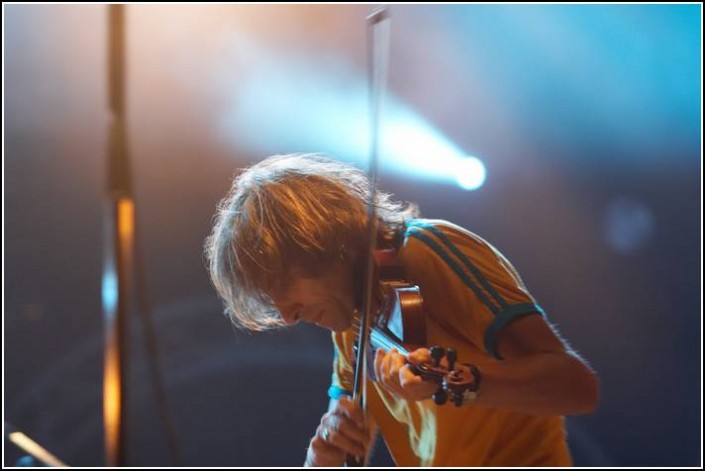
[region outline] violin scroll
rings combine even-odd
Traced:
[[[457,407],[474,400],[480,385],[481,377],[479,370],[474,365],[464,364],[457,364],[457,352],[451,348],[445,350],[437,345],[430,348],[432,362],[418,365],[412,365],[412,371],[424,379],[438,384],[438,389],[433,396],[434,401],[438,406],[446,403],[449,397]],[[442,366],[440,362],[445,355],[448,367]]]

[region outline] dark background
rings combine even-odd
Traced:
[[[696,5],[394,6],[390,91],[460,147],[484,160],[488,178],[480,190],[467,191],[448,181],[384,170],[382,188],[420,204],[424,216],[451,220],[487,238],[513,262],[536,298],[565,337],[599,372],[603,396],[597,413],[567,419],[570,444],[578,466],[701,466],[701,35],[701,7]],[[364,159],[329,144],[346,132],[345,108],[300,124],[324,108],[313,106],[328,90],[296,86],[292,64],[317,77],[346,75],[364,85],[364,18],[370,6],[128,6],[128,121],[140,239],[169,398],[186,465],[195,466],[296,466],[302,464],[307,444],[326,405],[332,350],[327,332],[306,326],[265,334],[242,334],[231,328],[209,283],[201,248],[215,207],[237,170],[274,152],[331,151],[349,160]],[[107,128],[105,6],[4,6],[4,417],[72,466],[99,466],[104,464],[101,401],[103,324],[101,301],[102,239]],[[132,333],[129,418],[129,464],[136,467],[170,464],[146,364],[144,333],[135,317]],[[13,465],[20,455],[5,441],[4,465]],[[330,92],[345,96],[347,88],[334,80]],[[280,96],[294,100],[288,109]]]

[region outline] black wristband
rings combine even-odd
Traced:
[[[469,368],[473,376],[473,382],[468,390],[472,392],[478,393],[481,385],[482,376],[479,370],[475,365],[471,364],[463,364]]]

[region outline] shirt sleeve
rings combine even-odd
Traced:
[[[532,314],[544,315],[543,311],[530,294],[511,263],[494,247],[476,235],[450,223],[435,224],[425,220],[420,220],[408,226],[406,242],[402,251],[408,278],[419,284],[429,314],[441,323],[461,335],[496,359],[503,359],[497,350],[498,336],[502,329],[516,318]]]
[[[352,396],[354,375],[352,365],[352,335],[350,330],[345,332],[332,332],[332,338],[334,351],[333,360],[333,371],[331,380],[331,384],[328,390],[328,396],[332,399],[337,399],[344,395]]]

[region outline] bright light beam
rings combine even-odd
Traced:
[[[236,67],[240,73],[237,78],[227,82],[228,105],[220,123],[220,131],[224,138],[238,148],[249,148],[261,153],[324,152],[348,160],[354,160],[362,169],[366,168],[369,151],[369,121],[367,88],[362,76],[335,57],[322,60],[318,55],[315,62],[294,52],[280,51],[276,54],[247,38],[238,37],[233,43]],[[382,109],[380,145],[380,167],[391,172],[414,178],[454,183],[469,191],[482,187],[486,177],[485,165],[476,157],[471,157],[411,108],[387,93]]]

